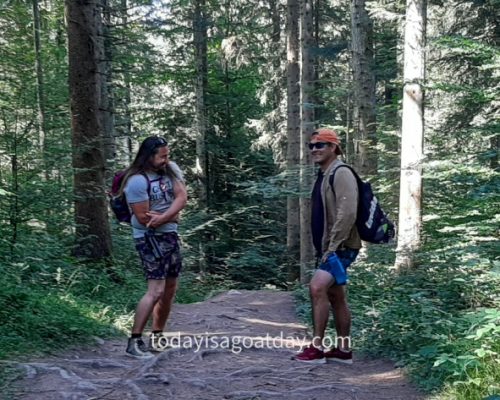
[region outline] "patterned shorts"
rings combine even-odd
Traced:
[[[174,232],[168,232],[155,234],[155,238],[158,244],[159,250],[161,254],[159,259],[155,255],[151,246],[144,237],[134,239],[136,249],[141,259],[144,273],[146,279],[162,280],[168,277],[177,278],[182,268],[182,260],[178,235]]]

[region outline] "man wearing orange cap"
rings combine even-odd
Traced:
[[[309,146],[313,160],[320,168],[312,193],[312,204],[311,227],[314,247],[321,262],[310,283],[310,292],[314,330],[314,335],[311,345],[294,358],[299,361],[314,363],[323,363],[333,361],[352,364],[352,352],[350,348],[350,338],[351,316],[347,301],[346,284],[347,278],[346,269],[356,258],[361,246],[361,241],[355,224],[358,204],[358,188],[356,178],[348,168],[336,168],[345,164],[337,157],[343,154],[340,145],[340,140],[336,132],[330,129],[319,129],[312,134]],[[333,310],[337,337],[335,341],[325,339],[325,331],[328,321],[330,304]],[[333,186],[329,185],[330,176],[335,172]],[[325,351],[328,347],[336,344],[332,349]]]

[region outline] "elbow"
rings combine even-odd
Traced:
[[[351,211],[343,213],[341,216],[340,216],[337,218],[347,225],[354,225],[356,221],[357,216],[357,212],[355,211]]]
[[[149,223],[150,217],[145,213],[147,212],[139,212],[135,214],[134,215],[138,222],[143,225],[147,225],[148,221]]]
[[[348,221],[353,225],[356,223],[357,215],[357,213],[355,212],[351,213],[347,216]]]

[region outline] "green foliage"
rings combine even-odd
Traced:
[[[55,349],[64,347],[77,342],[87,343],[93,335],[108,335],[113,332],[107,306],[95,302],[91,297],[102,286],[102,282],[96,284],[87,282],[89,272],[85,266],[75,267],[67,266],[64,270],[59,267],[41,269],[37,271],[30,270],[27,265],[13,264],[2,264],[0,303],[2,310],[0,314],[2,320],[0,348],[0,358],[10,357],[26,353],[37,354],[50,348]],[[83,293],[73,293],[72,287],[80,288]],[[86,281],[86,287],[82,287]]]
[[[210,202],[201,210],[196,197],[196,128],[193,88],[195,77],[192,42],[192,1],[178,0],[165,4],[148,0],[132,0],[126,12],[119,1],[111,1],[111,85],[117,137],[139,139],[154,133],[168,137],[174,159],[185,170],[191,202],[181,221],[185,266],[176,300],[191,303],[232,287],[259,288],[269,284],[286,288],[286,197],[305,194],[286,191],[286,182],[297,178],[297,171],[280,173],[278,162],[286,147],[282,139],[286,127],[284,78],[285,35],[273,32],[273,19],[268,5],[247,1],[205,3],[208,27],[207,148]],[[408,275],[394,277],[392,247],[369,248],[369,257],[352,269],[352,295],[357,346],[365,351],[395,357],[424,388],[437,391],[447,384],[443,397],[471,399],[498,395],[499,321],[498,198],[499,176],[484,166],[498,158],[498,22],[494,20],[497,1],[431,3],[428,82],[426,96],[426,156],[433,158],[460,155],[450,161],[429,161],[425,168],[424,246],[417,259],[419,269]],[[31,3],[13,0],[0,7],[0,293],[0,359],[87,341],[93,336],[124,333],[130,326],[135,305],[146,289],[128,228],[112,225],[116,259],[93,264],[70,257],[73,240],[71,145],[63,0],[49,0],[41,6],[41,33],[46,119],[45,150],[39,150],[40,130]],[[385,209],[396,210],[398,199],[401,74],[400,46],[404,1],[371,3],[370,13],[374,19],[374,50],[377,81],[379,177],[372,177]],[[317,73],[315,110],[317,123],[331,125],[344,134],[352,111],[352,86],[348,51],[343,50],[350,30],[348,3],[318,2]],[[310,315],[307,292],[300,289],[301,315]],[[284,4],[277,2],[278,25],[284,26]],[[130,153],[123,151],[117,163],[127,164]],[[273,151],[254,146],[267,141]],[[222,45],[231,42],[231,52]]]
[[[432,50],[430,57],[430,70],[432,76],[429,80],[429,109],[439,110],[439,121],[432,121],[430,133],[428,137],[434,154],[441,154],[452,149],[457,152],[465,152],[474,153],[478,159],[484,162],[490,161],[493,168],[498,156],[498,144],[491,139],[498,137],[499,130],[497,96],[500,86],[498,71],[500,64],[500,52],[498,48],[487,35],[476,37],[477,31],[467,26],[460,35],[453,34],[454,24],[446,25],[438,27],[441,34],[432,41]],[[483,23],[488,23],[489,16],[485,15]]]
[[[498,55],[498,49],[488,44],[472,38],[460,36],[443,36],[435,40],[435,47],[447,50],[451,53],[451,56],[459,56],[466,57],[470,63],[475,66],[489,63],[493,61],[494,57]]]
[[[203,272],[222,278],[232,287],[254,289],[270,284],[281,287],[285,286],[284,261],[286,236],[282,233],[286,228],[283,219],[286,198],[281,188],[271,183],[267,185],[263,191],[259,190],[259,183],[248,181],[235,186],[232,192],[232,200],[219,210],[211,209],[200,211],[190,208],[184,213],[181,233],[184,243],[186,265],[197,272],[200,268]],[[206,267],[195,267],[201,262],[205,263]],[[199,242],[204,244],[202,248],[203,254],[200,253]],[[274,192],[276,197],[271,196]]]

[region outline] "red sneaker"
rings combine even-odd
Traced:
[[[323,353],[327,363],[339,362],[342,363],[347,364],[351,364],[353,363],[352,358],[352,351],[346,352],[342,351],[337,348],[335,348],[331,350]]]
[[[325,357],[323,351],[315,347],[312,344],[300,353],[293,357],[295,360],[303,362],[322,364],[326,363]]]

